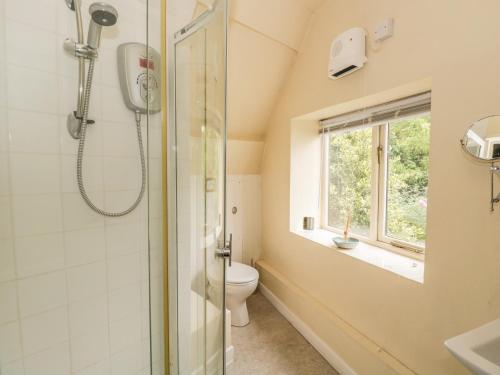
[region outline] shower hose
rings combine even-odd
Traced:
[[[77,158],[77,181],[79,190],[82,197],[88,206],[94,211],[104,216],[113,217],[118,217],[126,215],[134,210],[139,204],[144,196],[146,185],[146,167],[143,144],[141,130],[141,118],[139,110],[135,112],[135,117],[141,165],[142,181],[140,193],[133,204],[125,210],[120,212],[108,212],[98,207],[92,202],[87,193],[84,186],[82,169],[87,126],[88,124],[89,105],[95,64],[94,58],[89,63],[87,79],[86,85],[84,93],[82,113],[81,128],[80,135]]]

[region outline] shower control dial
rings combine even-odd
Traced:
[[[158,92],[158,84],[154,76],[150,75],[149,76],[145,73],[138,77],[137,83],[139,87],[140,91],[140,95],[144,102],[150,104],[154,103],[157,99],[156,95]]]

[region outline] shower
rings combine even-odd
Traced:
[[[89,12],[91,15],[91,22],[90,22],[87,40],[87,44],[93,49],[97,49],[99,46],[101,34],[102,26],[113,26],[117,22],[118,14],[115,8],[105,3],[94,3],[89,7]]]
[[[166,271],[164,209],[166,184],[165,169],[166,93],[162,86],[161,74],[167,66],[161,55],[166,53],[165,1],[127,0],[0,0],[0,180],[0,374],[47,375],[166,375],[169,363],[166,347]],[[141,163],[136,116],[140,117],[146,173],[144,194],[138,206],[124,217],[109,217],[96,213],[82,197],[83,188],[97,208],[119,213],[133,204],[141,190]],[[67,130],[68,121],[74,128],[75,139]],[[77,166],[79,146],[85,147]],[[84,186],[79,187],[82,171]],[[128,87],[131,94],[121,91]]]
[[[113,6],[102,2],[97,2],[90,5],[89,10],[91,17],[86,44],[84,40],[80,0],[65,0],[69,8],[75,12],[78,40],[66,39],[64,43],[64,49],[78,59],[79,69],[79,80],[76,110],[68,115],[67,122],[68,131],[73,138],[79,140],[77,156],[77,182],[80,193],[86,204],[94,211],[104,216],[113,217],[118,217],[126,215],[134,210],[140,203],[144,195],[146,187],[146,166],[141,129],[141,113],[147,113],[143,107],[134,107],[136,127],[141,165],[141,189],[134,203],[127,209],[117,212],[109,212],[96,206],[87,194],[83,179],[83,163],[87,126],[96,122],[88,118],[95,62],[98,57],[102,27],[114,26],[118,19],[118,12]],[[146,81],[140,80],[146,91],[144,99],[150,102],[152,97],[149,87],[152,79],[146,74]],[[85,73],[86,61],[88,61],[88,69]]]

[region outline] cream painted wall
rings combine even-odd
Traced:
[[[282,86],[286,81],[287,75],[296,56],[296,52],[290,48],[238,22],[230,21],[228,44],[228,64],[228,134],[230,138],[253,140],[262,140],[269,118]]]
[[[264,143],[260,141],[247,141],[233,140],[229,139],[227,145],[227,173],[230,175],[247,175],[245,174],[255,175],[260,174],[261,162],[262,154]]]
[[[263,139],[269,119],[282,87],[285,83],[309,24],[313,10],[317,5],[319,0],[230,0],[230,17],[228,47],[228,97],[229,101],[228,114],[228,136],[233,139],[258,140]]]
[[[268,266],[262,275],[263,282],[355,369],[361,374],[387,374],[396,373],[381,362],[382,354],[364,350],[357,340],[347,337],[325,311],[336,314],[419,375],[464,374],[468,372],[442,347],[445,339],[494,319],[500,314],[500,213],[490,214],[488,210],[488,168],[473,163],[463,153],[458,143],[469,124],[485,115],[498,112],[500,100],[500,24],[498,18],[500,3],[494,0],[477,1],[467,0],[418,1],[384,0],[375,2],[366,0],[326,0],[319,9],[270,121],[262,164],[263,192],[262,214],[263,228],[263,259]],[[433,96],[428,225],[425,283],[420,285],[341,254],[336,251],[297,237],[289,232],[290,119],[322,108],[385,90],[427,77],[432,77]],[[367,64],[363,70],[337,81],[330,81],[326,75],[328,51],[332,38],[347,28],[358,25],[369,29],[386,16],[395,17],[395,36],[380,45],[369,47]],[[307,297],[320,301],[322,309],[310,310]],[[289,280],[306,294],[292,293]],[[281,279],[272,275],[272,268],[282,275]]]
[[[302,0],[254,0],[250,1],[246,0],[233,0],[231,3],[231,17],[242,24],[251,25],[253,29],[275,41],[284,45],[293,50],[298,50],[311,15],[310,11]]]
[[[286,79],[308,27],[312,13],[322,0],[268,0],[264,1],[242,0],[229,0],[230,19],[228,43],[228,135],[229,139],[228,150],[228,174],[259,174],[261,154],[263,146],[262,142],[271,113]],[[186,24],[194,17],[206,10],[205,1],[199,0],[171,0],[170,25],[171,29],[176,30]]]

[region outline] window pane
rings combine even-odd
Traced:
[[[411,119],[390,123],[388,128],[387,185],[386,228],[386,236],[420,246],[424,246],[426,238],[426,222],[429,152],[430,116],[422,116]]]
[[[372,129],[368,128],[339,135],[331,134],[329,140],[329,174],[328,197],[328,225],[343,230],[349,213],[352,213],[352,233],[368,236],[370,229],[371,185],[371,175]]]

